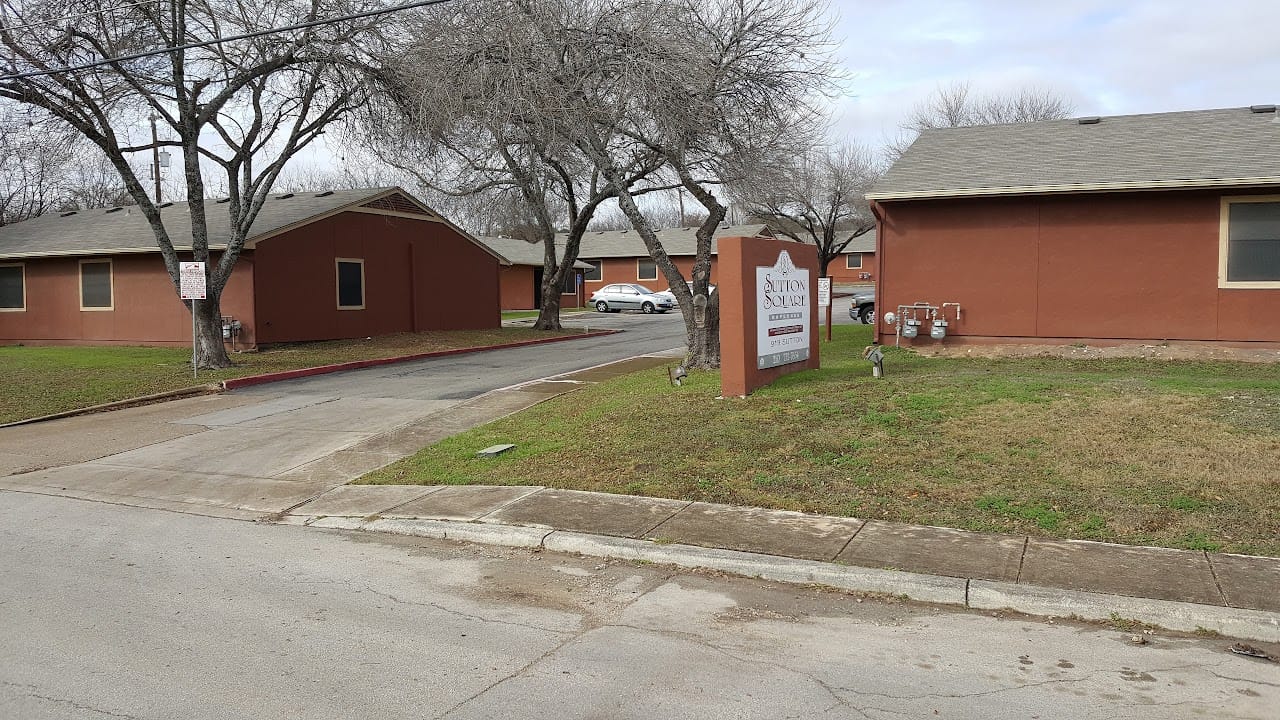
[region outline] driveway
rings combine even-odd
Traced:
[[[0,430],[0,488],[59,495],[249,519],[286,510],[340,484],[410,454],[425,445],[572,390],[603,376],[670,363],[683,352],[684,330],[680,316],[594,315],[569,318],[566,324],[625,331],[603,337],[443,357],[294,380],[160,404]],[[577,371],[613,363],[608,368],[575,375]]]

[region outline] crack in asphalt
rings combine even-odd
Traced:
[[[87,711],[110,717],[121,718],[128,720],[141,720],[138,716],[103,709],[68,699],[54,697],[42,694],[39,687],[34,685],[4,681],[0,681],[4,686],[16,689],[28,697],[64,705],[68,705],[77,710]]]
[[[553,647],[547,650],[518,669],[500,678],[468,697],[458,702],[443,712],[434,716],[432,720],[440,720],[450,715],[508,681],[521,677],[536,666],[571,644],[591,633],[604,628],[615,627],[611,623],[595,622],[585,622],[583,627]],[[655,590],[664,586],[681,573],[672,572],[666,574],[650,588],[617,607],[611,614],[617,616]],[[584,621],[591,618],[590,613],[583,612]]]
[[[482,623],[518,627],[559,635],[568,634],[572,631],[554,629],[531,624],[495,619],[472,614],[444,606],[437,603],[404,599],[389,593],[377,590],[366,585],[361,587],[360,589],[390,600],[394,603],[422,607],[428,607],[448,614]]]

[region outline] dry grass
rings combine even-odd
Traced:
[[[866,329],[837,327],[838,341],[824,346],[823,369],[790,376],[745,400],[717,400],[718,374],[696,372],[682,389],[670,387],[662,370],[648,371],[588,388],[442,442],[367,478],[371,482],[528,484],[771,507],[985,530],[1280,556],[1280,366],[1241,363],[1057,359],[936,359],[890,351],[887,379],[873,382],[858,355]],[[500,442],[517,442],[518,449],[493,461],[472,458],[475,449]]]

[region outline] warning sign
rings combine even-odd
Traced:
[[[184,300],[206,300],[206,278],[204,262],[180,262],[180,298]]]

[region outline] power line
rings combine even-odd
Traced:
[[[0,82],[79,71],[111,64],[242,40],[347,21],[379,16],[411,9],[442,4],[452,0],[420,0],[397,6],[286,26],[185,44],[110,58],[106,58],[92,62],[49,70],[32,71],[0,76]]]
[[[19,25],[0,25],[0,29],[10,31],[46,25],[54,25],[67,20],[96,15],[104,15],[114,11],[127,9],[144,5],[157,4],[159,0],[141,0],[141,1],[97,10],[63,16],[44,20],[34,21]]]

